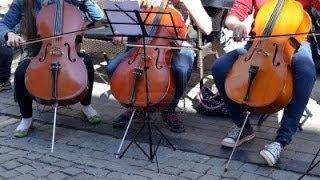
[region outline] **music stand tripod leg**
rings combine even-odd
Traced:
[[[122,139],[117,152],[116,154],[116,158],[119,158],[119,155],[121,151],[123,144],[127,135],[128,131],[130,127],[134,116],[136,111],[136,109],[133,110],[135,111],[133,111],[128,124],[126,128],[125,132]]]
[[[316,163],[314,165],[315,160],[316,160],[320,153],[320,147],[319,149],[312,161],[309,166],[307,170],[304,174],[299,177],[299,180],[303,178],[305,175],[309,174],[309,172],[319,164],[320,164],[320,160]]]

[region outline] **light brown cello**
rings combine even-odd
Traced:
[[[174,97],[175,91],[175,81],[171,67],[173,55],[173,49],[168,49],[149,47],[137,47],[130,50],[130,55],[124,58],[118,66],[111,79],[111,91],[115,98],[123,105],[127,107],[132,107],[144,109],[148,107],[156,108],[162,108],[170,104]],[[180,14],[176,9],[166,6],[164,0],[160,7],[154,7],[141,14],[142,20],[147,24],[154,24],[151,26],[146,28],[151,36],[159,36],[173,38],[177,36],[183,40],[187,34],[187,28]],[[171,39],[161,38],[147,38],[145,43],[152,46],[170,46],[175,42]],[[143,40],[139,40],[138,44],[144,44]],[[176,31],[172,26],[180,27]],[[152,13],[154,12],[162,12],[166,14]],[[168,13],[172,14],[173,20],[172,24],[171,16]]]
[[[253,32],[257,38],[253,40],[252,45],[248,52],[240,57],[235,63],[226,78],[225,87],[227,95],[231,100],[246,107],[250,110],[254,110],[263,113],[273,113],[278,111],[287,105],[292,98],[293,90],[293,81],[291,65],[291,60],[295,51],[299,48],[300,44],[305,40],[311,28],[311,20],[308,14],[299,2],[292,0],[270,0],[261,7],[257,13],[254,23],[254,27]]]
[[[55,3],[42,8],[37,17],[36,22],[38,33],[43,39],[41,49],[37,56],[32,59],[26,72],[25,83],[28,91],[34,99],[42,104],[46,104],[48,105],[57,103],[60,105],[69,105],[79,102],[85,95],[88,89],[88,82],[87,71],[82,58],[78,56],[76,49],[77,43],[76,39],[82,36],[81,32],[72,35],[53,38],[46,38],[51,37],[58,36],[65,33],[80,31],[84,26],[84,21],[80,11],[74,6],[64,2],[63,0],[59,0]]]

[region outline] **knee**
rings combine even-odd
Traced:
[[[219,59],[215,61],[212,66],[212,75],[214,79],[217,83],[219,81],[223,82],[227,74],[228,70],[224,65],[222,61],[224,61],[223,60],[219,60]]]
[[[311,57],[306,57],[302,59],[304,60],[303,61],[295,62],[293,68],[294,68],[293,70],[297,77],[299,78],[303,78],[305,82],[315,82],[316,78],[316,71],[314,63]]]

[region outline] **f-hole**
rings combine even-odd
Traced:
[[[245,57],[244,60],[245,62],[249,61],[252,57],[255,51],[255,50],[253,50],[249,57]],[[261,45],[261,41],[259,41],[254,48],[255,49],[256,49],[256,48],[260,43]]]
[[[280,64],[280,62],[277,62],[276,64],[275,60],[277,55],[278,49],[278,44],[274,43],[273,46],[274,48],[275,46],[275,50],[273,58],[273,66],[274,66],[278,67]]]
[[[40,62],[42,62],[46,59],[48,51],[49,46],[53,46],[51,45],[53,44],[49,43],[46,45],[45,52],[44,54],[46,55],[42,58],[40,56],[39,61]]]
[[[63,45],[68,47],[68,58],[71,62],[75,62],[76,61],[75,57],[74,59],[71,59],[70,53],[71,49],[70,51],[70,45],[67,43],[66,43]]]
[[[159,61],[160,49],[159,48],[155,48],[155,51],[157,51],[156,66],[156,68],[159,70],[163,68],[163,67],[161,64],[160,66],[158,65]]]

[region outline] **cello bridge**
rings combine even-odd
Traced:
[[[60,47],[54,46],[52,47],[51,47],[50,51],[50,55],[55,56],[62,56],[64,54]]]
[[[259,54],[263,54],[265,56],[269,56],[269,53],[265,51],[261,48],[255,47],[256,52]]]

